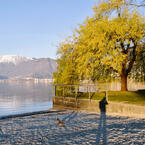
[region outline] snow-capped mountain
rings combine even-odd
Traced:
[[[29,60],[32,60],[32,58],[24,57],[25,56],[11,55],[3,55],[5,56],[0,56],[0,63],[11,63],[15,64],[15,65],[25,61],[25,62]]]
[[[29,77],[36,78],[51,78],[54,71],[56,71],[57,63],[56,65],[56,60],[49,58],[38,58],[40,59],[34,58],[30,58],[21,56],[13,55],[8,55],[4,56],[0,56],[0,79],[17,78],[25,78]]]

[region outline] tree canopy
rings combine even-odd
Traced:
[[[80,25],[78,29],[76,29],[72,37],[68,40],[61,44],[58,50],[59,59],[57,60],[58,66],[57,72],[53,75],[57,83],[70,84],[79,83],[79,81],[85,79],[94,81],[113,77],[120,76],[122,85],[121,90],[127,91],[127,78],[131,71],[134,65],[139,66],[138,62],[143,61],[139,58],[144,57],[145,47],[144,48],[145,27],[145,23],[144,18],[135,8],[129,9],[129,0],[108,0],[107,2],[103,2],[93,8],[95,14],[91,17],[87,17],[84,23]],[[143,69],[139,71],[145,71]]]

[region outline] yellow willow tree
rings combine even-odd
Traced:
[[[56,79],[59,83],[66,84],[70,83],[73,84],[77,82],[78,84],[80,79],[81,80],[85,79],[95,81],[101,79],[106,79],[110,76],[111,77],[115,75],[121,78],[121,91],[127,91],[127,78],[132,69],[137,56],[141,52],[143,52],[144,47],[145,26],[144,17],[139,14],[136,9],[131,9],[127,0],[108,0],[108,2],[104,2],[99,5],[94,7],[94,11],[95,13],[92,17],[88,17],[82,25],[80,25],[69,42],[67,41],[62,44],[58,49],[59,59],[57,60],[58,64],[57,71],[54,75],[55,81]]]
[[[137,56],[138,52],[142,52],[140,50],[145,48],[141,47],[144,42],[145,30],[145,25],[144,18],[134,9],[131,11],[129,11],[123,0],[111,0],[107,3],[102,3],[98,6],[94,7],[95,14],[92,18],[87,18],[84,24],[79,27],[76,34],[74,41],[78,41],[77,42],[74,49],[74,53],[78,56],[76,60],[78,68],[80,74],[86,77],[90,78],[96,74],[102,72],[100,71],[106,72],[110,71],[110,73],[116,72],[121,78],[121,91],[127,91],[127,78],[133,66]]]
[[[68,84],[66,85],[78,84],[78,77],[75,61],[73,61],[77,58],[72,54],[73,50],[73,46],[74,46],[72,41],[68,40],[66,40],[66,41],[60,44],[59,47],[58,52],[57,50],[57,55],[59,56],[57,60],[57,73],[56,71],[53,75],[54,81],[55,79],[54,84]]]

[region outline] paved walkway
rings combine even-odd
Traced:
[[[120,145],[124,144],[127,145],[134,144],[141,145],[145,144],[145,119],[139,119],[123,117],[118,117],[106,116],[105,113],[99,114],[92,114],[80,112],[64,111],[58,112],[54,112],[29,116],[4,119],[0,120],[0,145],[22,145],[20,144],[26,145],[41,144],[60,145],[80,144],[84,145],[89,144],[111,144]],[[58,118],[63,121],[65,125],[64,127],[59,127],[56,120]]]

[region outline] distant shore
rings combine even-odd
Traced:
[[[53,81],[53,79],[46,79],[32,78],[11,78],[9,79],[0,79],[0,82],[10,82],[23,81],[28,81],[41,82],[45,82],[52,83]]]

